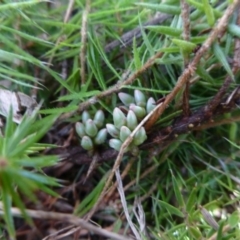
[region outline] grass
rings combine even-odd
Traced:
[[[240,235],[239,220],[239,118],[239,67],[238,60],[240,27],[236,1],[218,1],[168,0],[163,3],[156,1],[109,1],[101,0],[89,1],[9,1],[5,0],[0,7],[1,16],[0,83],[0,107],[3,117],[2,133],[0,137],[0,212],[2,217],[0,231],[1,239],[26,239],[31,235],[35,239],[43,239],[49,236],[61,238],[61,234],[69,235],[71,239],[180,239],[238,239]],[[136,149],[126,152],[127,147],[132,147],[130,136],[117,152],[108,145],[109,135],[104,143],[88,152],[81,147],[81,140],[75,132],[75,123],[82,121],[82,111],[87,110],[93,116],[99,108],[105,113],[105,123],[113,123],[113,110],[122,104],[117,94],[123,92],[133,95],[135,89],[141,90],[148,100],[151,96],[157,101],[156,108],[146,117],[144,125],[148,137],[135,153]],[[32,106],[31,102],[23,103],[23,96],[11,92],[20,92],[37,100],[39,107]],[[9,90],[8,100],[3,98],[3,90]],[[16,114],[20,115],[21,123],[16,122]],[[10,101],[12,107],[6,108]],[[32,108],[31,113],[25,111]]]

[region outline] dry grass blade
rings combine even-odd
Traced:
[[[81,84],[84,85],[86,81],[85,72],[86,54],[87,35],[87,17],[90,10],[91,1],[89,0],[87,0],[86,3],[86,7],[83,13],[82,20],[81,37],[81,44],[80,57],[81,75]]]
[[[141,240],[141,238],[131,219],[128,209],[128,208],[125,196],[122,182],[121,177],[119,170],[118,168],[115,172],[115,174],[117,181],[118,186],[118,190],[120,197],[123,208],[125,215],[126,218],[130,227],[134,234],[137,240]]]

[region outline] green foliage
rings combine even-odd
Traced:
[[[30,153],[37,153],[39,148],[37,143],[48,130],[56,119],[57,116],[49,116],[37,121],[37,125],[43,127],[37,128],[33,125],[36,121],[36,114],[32,117],[25,117],[18,126],[12,121],[12,114],[10,113],[7,119],[7,123],[2,135],[0,137],[0,175],[1,197],[5,214],[3,216],[9,232],[13,237],[14,233],[13,217],[11,211],[13,204],[21,210],[25,218],[29,221],[31,221],[26,213],[24,205],[19,194],[22,194],[28,197],[32,200],[36,201],[35,192],[41,190],[45,191],[49,194],[57,195],[51,190],[50,186],[58,186],[56,179],[47,176],[35,171],[42,169],[41,168],[54,165],[58,159],[56,156],[42,156],[34,157],[28,154]],[[26,167],[30,170],[25,170]]]
[[[148,113],[159,103],[156,99],[162,99],[171,92],[185,68],[186,55],[190,62],[197,53],[197,48],[202,46],[231,1],[203,1],[186,0],[190,8],[190,34],[188,41],[184,40],[180,1],[176,0],[158,1],[111,1],[97,0],[91,1],[91,9],[87,17],[87,31],[85,84],[81,83],[80,51],[83,46],[80,33],[85,5],[85,1],[75,0],[72,13],[67,20],[63,20],[70,1],[31,1],[4,1],[0,6],[1,17],[0,84],[5,80],[11,83],[8,89],[24,92],[29,95],[34,91],[38,91],[38,100],[44,103],[39,113],[43,116],[25,117],[19,125],[13,123],[11,114],[7,118],[3,133],[0,137],[0,196],[4,211],[3,217],[6,225],[1,225],[0,229],[7,229],[8,233],[14,237],[15,227],[11,207],[18,207],[22,212],[26,220],[31,224],[22,196],[29,196],[32,201],[36,201],[38,191],[54,194],[55,187],[60,187],[56,179],[43,174],[42,168],[56,164],[58,157],[41,155],[41,151],[54,145],[41,143],[41,139],[55,123],[57,117],[63,114],[70,114],[61,124],[76,123],[76,132],[80,138],[75,144],[91,151],[100,145],[109,148],[106,142],[115,150],[119,150],[122,144],[140,121]],[[212,119],[218,123],[225,120],[232,123],[171,137],[175,140],[163,146],[161,136],[154,138],[158,143],[151,145],[147,136],[166,127],[177,126],[178,120],[182,116],[181,95],[167,106],[163,114],[151,130],[147,132],[142,128],[133,141],[134,145],[146,144],[145,148],[135,154],[137,160],[129,167],[129,154],[125,154],[119,170],[129,169],[124,182],[126,198],[130,212],[136,196],[145,200],[141,202],[146,220],[147,229],[152,239],[212,239],[215,233],[215,239],[240,239],[238,206],[240,194],[239,189],[239,123],[235,122],[240,109]],[[225,99],[239,83],[239,74],[232,73],[232,57],[234,53],[234,43],[240,35],[240,29],[236,22],[237,16],[235,12],[228,25],[226,32],[209,47],[194,71],[190,81],[189,101],[192,115],[207,104],[218,92],[227,76],[233,79]],[[98,178],[105,175],[113,165],[106,161],[96,171],[89,183],[87,193],[80,187],[77,202],[74,202],[75,214],[82,217],[92,208],[101,194],[106,178]],[[127,223],[113,207],[112,211],[100,210],[100,217],[102,213],[109,214],[113,228],[129,231]],[[125,80],[139,71],[158,51],[164,54],[160,57],[153,60],[154,64],[144,69],[130,85],[120,85]],[[156,12],[169,14],[167,19],[156,25],[144,25],[149,19],[155,16]],[[125,33],[139,27],[139,32],[127,43],[120,38]],[[217,231],[206,219],[206,211],[218,223]],[[119,48],[107,49],[108,44],[119,39]],[[103,109],[105,121],[95,115],[99,109]],[[135,89],[142,91],[143,96],[133,97]],[[77,112],[89,103],[87,112]],[[80,177],[86,176],[85,172],[79,170]],[[115,87],[117,83],[117,93],[121,92],[118,100]],[[136,152],[136,146],[131,145],[132,151]],[[115,205],[116,196],[112,201]],[[67,179],[70,185],[72,179]],[[123,102],[124,108],[119,107]],[[158,150],[160,154],[154,155]]]

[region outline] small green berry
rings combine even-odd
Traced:
[[[130,129],[125,126],[122,126],[120,130],[120,140],[123,142],[128,138],[131,133]]]
[[[119,136],[120,131],[112,124],[106,124],[107,131],[112,137],[116,138],[120,137]]]
[[[147,106],[146,107],[147,113],[149,113],[155,108],[156,104],[155,100],[151,97],[150,97],[147,102]]]
[[[145,108],[138,106],[134,105],[136,104],[131,104],[129,107],[129,109],[133,111],[138,119],[141,119],[145,117],[146,116],[146,112]]]
[[[134,103],[134,98],[130,95],[126,93],[121,92],[119,93],[118,94],[119,98],[122,102],[124,105],[128,107],[131,103]]]
[[[81,145],[85,150],[89,150],[88,151],[93,149],[93,143],[90,137],[88,136],[84,136],[81,141]]]
[[[118,139],[110,139],[109,144],[110,147],[118,151],[120,151],[122,144],[122,142]]]
[[[130,130],[134,130],[138,124],[138,122],[137,118],[135,114],[132,110],[129,110],[128,114],[127,115],[127,125]]]
[[[97,135],[98,131],[98,130],[95,124],[92,119],[88,119],[86,122],[85,127],[85,131],[87,135],[91,137],[95,137]]]
[[[134,96],[136,104],[137,105],[141,107],[145,107],[146,105],[146,99],[144,94],[139,90],[135,90],[134,92]]]
[[[103,129],[102,129],[99,131],[94,139],[94,143],[97,145],[103,144],[106,140],[107,138],[107,129],[105,128]]]
[[[84,112],[83,110],[82,116],[82,120],[83,124],[86,124],[87,120],[91,118],[89,112],[85,110]]]
[[[98,110],[95,114],[95,115],[93,120],[98,129],[102,127],[103,127],[105,118],[104,112],[102,110]]]
[[[144,127],[141,127],[138,131],[134,136],[133,141],[134,145],[138,146],[139,145],[143,143],[147,138],[146,132]]]
[[[119,129],[123,126],[126,125],[126,118],[124,114],[119,108],[115,108],[113,112],[113,120],[115,127]]]
[[[77,131],[78,136],[82,138],[85,134],[86,135],[85,131],[85,127],[84,126],[81,122],[77,122],[75,125],[76,133]]]

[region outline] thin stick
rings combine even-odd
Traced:
[[[89,223],[82,219],[70,214],[61,213],[53,212],[49,212],[37,210],[31,210],[25,209],[26,212],[30,217],[40,219],[46,219],[67,221],[68,222],[75,225],[75,226],[79,226],[79,225],[83,228],[93,232],[100,235],[107,237],[111,239],[120,240],[130,240],[131,238],[120,235],[106,230],[95,226]],[[11,210],[11,214],[14,216],[22,217],[22,212],[17,208],[13,207],[9,210]],[[0,215],[4,215],[6,213],[4,213],[2,204],[0,204]]]
[[[181,15],[183,22],[183,38],[185,41],[189,41],[190,39],[190,10],[189,6],[185,0],[181,0],[181,6],[182,12],[181,10]],[[185,90],[184,88],[182,99],[183,99],[182,106],[184,116],[188,116],[190,115],[189,96],[190,85],[189,80],[188,80],[185,85]],[[183,53],[184,63],[184,68],[186,68],[188,66],[189,62],[189,54]]]
[[[227,124],[231,124],[236,122],[240,122],[240,116],[237,116],[233,117],[225,119],[221,119],[217,121],[211,121],[203,124],[199,126],[194,127],[193,130],[194,131],[200,131],[211,128]]]
[[[89,11],[90,13],[90,8],[91,2],[92,1],[88,0],[86,2],[86,7],[84,11],[83,10],[82,21],[82,25],[80,35],[81,33],[81,47],[80,54],[79,59],[80,57],[81,75],[81,85],[84,85],[86,81],[85,70],[86,55],[87,37],[87,18]]]

